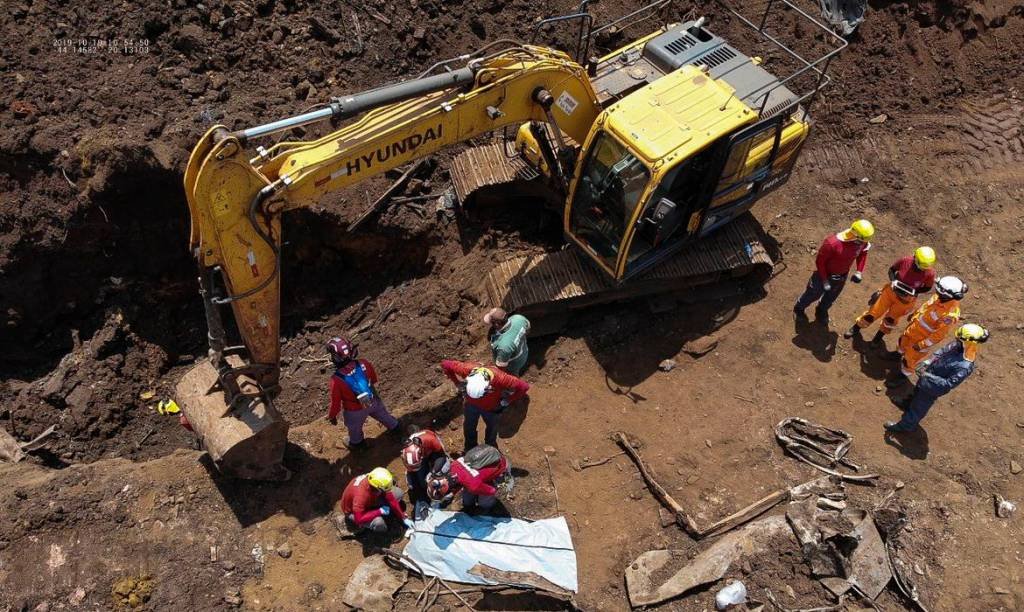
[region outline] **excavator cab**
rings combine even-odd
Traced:
[[[623,281],[644,271],[749,210],[759,197],[785,183],[810,126],[799,109],[758,121],[756,112],[737,100],[731,90],[710,79],[699,68],[689,67],[664,77],[609,107],[595,122],[595,130],[587,141],[565,211],[565,231],[568,239],[580,246],[609,276]]]

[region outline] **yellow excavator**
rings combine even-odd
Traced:
[[[759,57],[747,55],[708,29],[704,19],[668,25],[601,57],[587,57],[592,40],[669,3],[662,0],[596,30],[584,2],[574,14],[546,20],[538,25],[579,24],[576,55],[533,44],[498,41],[472,54],[440,62],[418,78],[339,98],[301,115],[238,131],[214,125],[194,148],[183,180],[192,221],[190,247],[197,259],[209,333],[210,355],[182,378],[175,396],[207,452],[221,472],[241,478],[282,479],[290,474],[282,462],[289,426],[272,405],[280,374],[280,282],[282,263],[281,213],[316,204],[322,196],[475,137],[504,130],[504,140],[467,150],[456,157],[451,168],[454,190],[463,201],[481,187],[509,181],[529,184],[531,192],[559,205],[566,240],[577,248],[501,263],[489,276],[483,289],[492,304],[533,314],[694,287],[772,267],[747,211],[757,199],[786,182],[809,131],[808,104],[827,81],[827,65],[846,43],[788,0],[772,0],[759,23],[722,3],[747,29],[796,59],[794,73],[783,79],[765,70]],[[834,45],[811,61],[785,46],[765,26],[773,4],[798,13]],[[319,139],[253,146],[260,138],[312,123],[361,117]],[[229,347],[224,317],[231,316],[242,343]],[[802,94],[793,86],[801,78],[811,84]]]

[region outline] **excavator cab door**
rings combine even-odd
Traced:
[[[718,180],[713,189],[699,227],[698,236],[704,236],[749,210],[760,196],[784,183],[789,174],[790,165],[786,164],[784,176],[773,169],[783,131],[784,114],[779,114],[742,130],[729,137],[720,155],[720,169],[717,173]]]

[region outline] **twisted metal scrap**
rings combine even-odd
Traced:
[[[841,464],[857,471],[861,470],[860,466],[847,459],[846,455],[852,443],[852,436],[845,431],[823,427],[798,417],[788,417],[778,423],[775,430],[777,440],[789,454],[821,471],[847,480],[860,481],[875,479],[878,474],[853,475],[835,471]]]

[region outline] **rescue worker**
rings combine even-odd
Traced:
[[[861,331],[880,319],[879,328],[871,342],[876,345],[882,344],[885,335],[891,332],[898,320],[913,310],[918,295],[931,291],[935,281],[935,272],[933,268],[937,256],[931,247],[923,246],[916,249],[912,256],[906,256],[893,263],[889,270],[889,282],[872,296],[868,309],[856,319],[855,323],[843,336],[848,339],[860,335]]]
[[[424,518],[429,508],[429,498],[427,492],[427,480],[434,465],[447,459],[447,454],[441,436],[429,429],[418,430],[414,427],[408,438],[403,442],[403,446],[400,454],[405,467],[411,500],[415,503],[414,516],[417,520]]]
[[[520,376],[525,369],[528,359],[528,353],[527,336],[530,330],[530,321],[520,314],[507,315],[506,311],[500,308],[492,308],[483,318],[484,322],[490,326],[489,342],[491,347],[494,364],[514,376]]]
[[[874,235],[875,229],[871,222],[862,218],[852,223],[850,227],[824,239],[816,255],[816,269],[812,274],[803,293],[799,298],[793,309],[798,320],[807,321],[806,308],[818,300],[815,311],[817,323],[828,324],[828,311],[843,289],[851,267],[856,263],[856,269],[851,278],[856,284],[861,282],[871,244],[869,240]]]
[[[387,532],[387,517],[393,516],[409,528],[413,527],[412,521],[407,518],[400,504],[404,492],[393,485],[393,474],[384,467],[377,467],[370,472],[356,477],[347,484],[341,498],[341,509],[347,522],[353,527],[355,532],[367,530],[377,533]]]
[[[888,388],[895,388],[906,382],[926,355],[930,348],[943,340],[951,329],[957,325],[961,317],[960,302],[968,289],[967,284],[953,276],[943,276],[936,282],[935,294],[909,318],[910,323],[900,337],[898,354],[902,355],[900,372],[894,379],[886,382]]]
[[[930,358],[923,362],[920,377],[912,395],[897,403],[905,410],[902,418],[897,422],[886,422],[883,427],[890,432],[905,432],[915,430],[938,398],[950,392],[974,372],[979,343],[987,342],[990,333],[980,325],[969,323],[959,327],[955,334],[955,340],[940,349]]]
[[[506,408],[526,395],[529,389],[528,383],[495,367],[489,367],[476,363],[445,360],[440,364],[445,375],[465,393],[464,406],[464,450],[468,451],[477,446],[478,438],[477,428],[480,419],[484,419],[485,427],[484,439],[486,444],[496,447],[500,415]]]
[[[336,369],[330,380],[330,401],[328,419],[332,425],[336,425],[339,413],[343,413],[343,420],[349,434],[345,444],[349,449],[356,450],[366,446],[362,427],[369,416],[380,422],[390,433],[398,432],[399,424],[396,418],[391,415],[374,387],[378,380],[375,370],[369,361],[357,358],[358,348],[345,338],[336,337],[327,343],[327,350]]]
[[[481,445],[475,447],[458,460],[446,462],[441,469],[433,471],[428,481],[428,492],[432,500],[438,501],[461,490],[463,510],[476,506],[485,511],[490,509],[497,503],[498,485],[511,479],[511,467],[509,461],[493,446]]]

